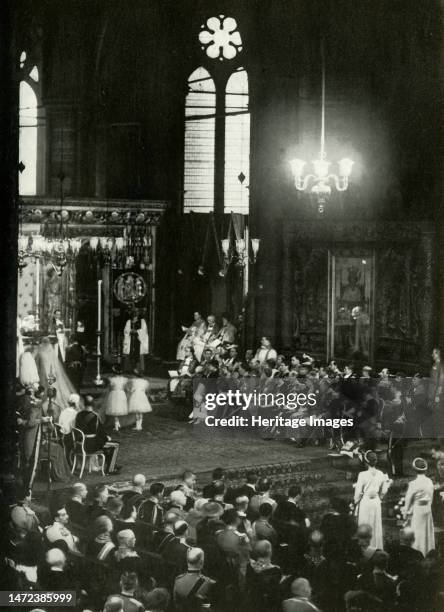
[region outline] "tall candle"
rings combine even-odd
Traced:
[[[40,287],[40,261],[38,256],[36,259],[36,267],[35,269],[36,279],[35,283],[36,291],[35,305],[37,313],[38,315],[39,309]]]
[[[98,280],[98,313],[97,317],[98,321],[97,326],[97,331],[100,332],[101,330],[101,292],[102,280]]]

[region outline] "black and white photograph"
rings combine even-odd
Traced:
[[[4,0],[0,5],[2,82],[0,140],[3,203],[0,220],[0,395],[0,608],[44,612],[435,612],[444,611],[444,291],[443,114],[444,5],[442,0]]]

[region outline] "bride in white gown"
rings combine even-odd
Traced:
[[[39,346],[36,358],[36,362],[40,379],[40,384],[44,387],[46,392],[49,387],[48,377],[52,375],[56,378],[52,386],[57,392],[55,401],[60,407],[64,407],[68,405],[69,397],[74,393],[78,393],[78,389],[75,389],[66,372],[62,362],[59,360],[57,352],[57,344],[55,349],[48,337],[43,337]]]

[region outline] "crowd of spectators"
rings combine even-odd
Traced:
[[[234,487],[228,486],[223,468],[216,468],[211,482],[198,489],[194,472],[186,471],[180,483],[170,487],[156,481],[148,485],[142,473],[134,476],[132,484],[118,489],[101,485],[90,493],[83,482],[73,485],[67,498],[54,498],[49,513],[34,506],[29,496],[24,496],[11,508],[3,534],[3,563],[0,590],[75,590],[77,594],[76,610],[98,612],[188,612],[209,609],[219,612],[302,612],[312,610],[327,612],[437,612],[443,605],[442,561],[438,550],[432,550],[425,556],[414,547],[414,533],[404,526],[394,539],[384,542],[384,550],[371,547],[372,530],[369,525],[357,525],[346,500],[332,497],[330,508],[320,519],[308,516],[304,508],[304,492],[299,485],[290,486],[285,495],[274,493],[272,480],[249,472],[244,483]]]

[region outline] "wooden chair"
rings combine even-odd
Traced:
[[[103,477],[105,474],[104,470],[105,466],[105,455],[101,450],[90,453],[87,453],[85,449],[85,444],[86,436],[82,431],[74,427],[72,430],[73,447],[72,454],[73,459],[71,473],[74,473],[76,467],[77,457],[81,457],[81,465],[79,477],[82,478],[87,458],[89,459],[89,472],[91,472],[91,458],[96,457],[101,460],[100,466]]]

